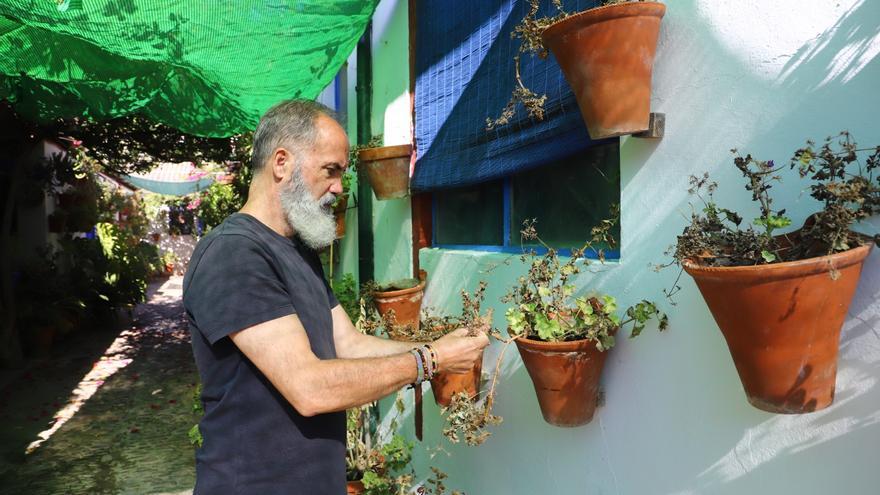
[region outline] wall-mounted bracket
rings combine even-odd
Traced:
[[[665,113],[657,113],[651,112],[649,118],[649,126],[647,130],[639,133],[632,134],[633,137],[658,139],[663,137],[665,132]]]

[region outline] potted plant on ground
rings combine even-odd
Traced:
[[[592,238],[581,249],[574,249],[567,260],[561,261],[555,249],[544,244],[538,235],[533,221],[526,221],[521,232],[523,241],[540,243],[547,251],[540,257],[533,248],[522,255],[521,260],[528,269],[527,273],[520,277],[502,301],[511,305],[506,312],[509,334],[513,337],[528,372],[532,379],[544,419],[550,424],[569,427],[582,425],[591,421],[597,404],[600,377],[608,350],[615,345],[615,335],[622,326],[632,324],[631,337],[637,336],[651,319],[657,319],[662,332],[668,325],[667,316],[651,301],[643,300],[625,310],[625,320],[618,316],[616,299],[612,296],[598,293],[575,297],[576,288],[570,280],[591,263],[585,256],[587,250],[595,250],[602,261],[605,255],[598,245],[615,243],[609,232],[617,220],[617,210],[612,217],[592,229]]]
[[[347,494],[352,495],[387,495],[407,493],[412,484],[413,472],[411,465],[413,444],[406,441],[401,435],[394,434],[387,443],[380,444],[375,435],[377,405],[373,404],[347,410],[347,451],[346,460]]]
[[[377,199],[382,200],[402,198],[408,196],[409,192],[410,162],[413,147],[409,144],[390,146],[381,146],[382,140],[381,136],[376,136],[365,146],[356,148],[357,160],[357,166],[363,168]]]
[[[545,95],[539,96],[524,86],[520,72],[520,55],[525,54],[536,54],[543,59],[552,51],[575,96],[591,137],[597,139],[636,133],[647,130],[649,125],[651,85],[653,63],[661,20],[666,8],[662,3],[637,0],[605,0],[601,6],[578,13],[569,13],[562,10],[561,0],[552,1],[559,14],[551,17],[538,17],[539,0],[529,0],[530,10],[511,35],[521,40],[520,48],[514,59],[516,85],[510,100],[497,119],[486,121],[489,129],[509,123],[519,103],[525,107],[530,117],[539,120],[543,119]]]
[[[821,203],[822,209],[810,216],[800,229],[780,235],[776,232],[792,224],[784,209],[775,210],[769,191],[784,167],[735,153],[734,163],[746,180],[746,188],[760,207],[760,216],[743,228],[741,215],[718,206],[712,197],[717,185],[706,175],[691,178],[691,190],[703,203],[702,211],[692,213],[691,222],[678,237],[673,256],[676,262],[693,277],[726,340],[750,404],[760,409],[777,413],[805,413],[822,409],[833,403],[840,331],[859,279],[863,262],[880,236],[870,238],[852,231],[854,224],[880,212],[880,179],[873,176],[880,165],[880,148],[860,149],[847,131],[826,139],[820,148],[810,141],[795,153],[789,166],[811,180],[810,195]],[[872,152],[862,164],[858,156],[867,151]]]

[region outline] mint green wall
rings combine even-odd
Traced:
[[[664,335],[649,327],[636,341],[622,338],[609,356],[602,380],[606,400],[591,424],[570,430],[549,426],[542,420],[532,386],[514,348],[505,357],[495,411],[505,419],[482,448],[451,446],[441,441],[439,413],[431,398],[425,400],[425,441],[418,447],[416,467],[422,475],[430,462],[449,473],[449,486],[477,495],[590,493],[629,494],[873,494],[880,485],[877,455],[880,438],[880,256],[875,252],[869,259],[842,333],[836,400],[827,410],[800,416],[771,415],[748,405],[722,336],[691,279],[683,275],[677,306],[668,305],[659,291],[676,280],[674,268],[655,274],[650,265],[668,261],[663,253],[681,231],[689,214],[687,176],[709,171],[721,186],[716,198],[723,205],[741,210],[746,218],[757,214],[729,157],[731,147],[783,164],[808,137],[818,140],[847,128],[863,146],[880,144],[876,113],[880,110],[880,4],[863,0],[800,0],[722,2],[707,0],[668,1],[655,64],[652,110],[666,113],[666,137],[657,141],[624,138],[621,142],[622,259],[576,281],[580,288],[614,294],[624,306],[645,297],[659,300],[670,315],[671,327]],[[374,129],[384,129],[387,145],[409,141],[409,106],[399,103],[406,92],[406,1],[381,1],[374,25]],[[481,278],[489,282],[487,300],[495,310],[495,324],[503,328],[504,307],[498,300],[524,267],[500,264],[507,255],[427,249],[420,251],[421,265],[430,272],[425,304],[457,312],[459,289],[473,289]],[[375,202],[376,277],[404,276],[410,265],[409,202]],[[797,225],[816,207],[794,174],[785,174],[785,184],[775,187],[777,205],[785,205]],[[500,349],[495,343],[486,353],[484,375]],[[432,457],[425,449],[439,445],[451,453]],[[404,432],[412,433],[412,418],[406,416]],[[880,219],[869,227],[878,232]]]
[[[374,80],[373,85],[372,129],[374,134],[382,133],[385,146],[411,143],[411,126],[409,84],[408,13],[406,0],[390,1],[385,0],[380,3],[374,15],[372,54]],[[411,211],[409,198],[379,201],[373,195],[374,261],[374,278],[381,283],[412,276]]]

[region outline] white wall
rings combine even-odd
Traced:
[[[599,493],[620,494],[880,494],[880,386],[880,256],[875,252],[869,259],[842,333],[836,403],[823,411],[801,416],[772,415],[749,406],[722,336],[691,279],[684,275],[677,307],[666,305],[672,324],[664,335],[650,328],[637,340],[621,339],[609,356],[603,379],[606,401],[591,424],[573,429],[555,428],[542,421],[530,380],[512,348],[506,357],[496,411],[505,421],[481,448],[450,446],[441,442],[438,412],[431,399],[426,399],[425,421],[426,437],[415,464],[421,474],[429,463],[443,467],[450,475],[448,486],[479,495]],[[731,147],[783,164],[808,137],[818,140],[847,128],[862,145],[880,145],[880,95],[880,3],[867,0],[786,0],[772,1],[670,0],[662,27],[654,74],[653,110],[666,113],[666,136],[658,141],[624,138],[621,145],[622,261],[597,275],[586,275],[577,281],[580,286],[614,294],[626,305],[644,297],[662,299],[660,289],[673,283],[675,270],[655,274],[648,266],[666,261],[663,253],[687,222],[687,176],[708,170],[721,185],[718,202],[744,211],[747,219],[756,212],[729,157]],[[428,249],[421,252],[422,263],[433,274],[425,304],[456,309],[459,288],[473,289],[480,278],[490,281],[487,299],[495,308],[497,326],[502,326],[503,305],[497,300],[522,267],[503,267],[486,274],[485,269],[501,259],[498,255]],[[776,188],[778,206],[784,204],[797,225],[815,208],[795,175],[786,174],[786,183]],[[400,49],[378,43],[374,57],[376,78],[397,76],[380,71],[383,49],[395,53]],[[395,228],[381,226],[383,210],[377,209],[376,235],[393,235]],[[422,449],[440,444],[452,454],[432,457]],[[405,13],[406,2],[383,1],[379,9],[390,8]],[[390,259],[400,248],[377,249],[376,259]],[[486,355],[490,361],[499,349],[495,344]],[[409,111],[389,103],[388,112]],[[408,226],[402,225],[400,236],[408,240]],[[403,422],[411,433],[411,417]]]

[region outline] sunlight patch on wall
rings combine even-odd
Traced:
[[[843,0],[832,2],[824,0],[780,0],[773,2],[750,1],[746,2],[719,2],[711,0],[698,0],[697,7],[700,16],[709,23],[720,44],[758,76],[770,80],[782,80],[798,66],[823,49],[840,25],[841,20],[862,4],[865,0]],[[797,22],[792,21],[793,12],[797,12]],[[742,15],[743,10],[749,10],[750,15]]]

